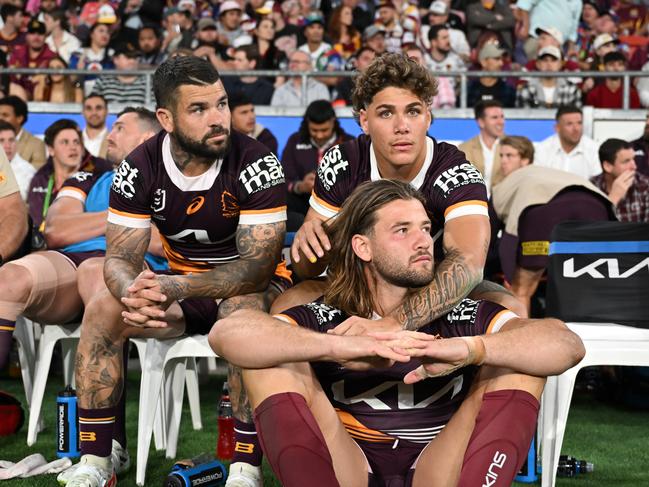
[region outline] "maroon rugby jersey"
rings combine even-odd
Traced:
[[[464,153],[452,145],[427,137],[427,149],[426,158],[421,170],[410,183],[414,187],[422,192],[426,200],[426,209],[432,222],[431,234],[437,239],[442,233],[445,221],[467,215],[483,215],[488,218],[486,188],[480,171],[466,160]],[[359,184],[365,181],[381,179],[370,137],[362,135],[357,138],[332,147],[327,151],[318,167],[316,182],[310,201],[310,206],[323,217],[330,218],[335,216],[346,199]]]
[[[473,366],[463,368],[445,377],[431,378],[409,385],[403,383],[403,377],[422,363],[414,359],[407,363],[398,363],[390,368],[364,371],[350,371],[333,362],[312,362],[313,369],[325,393],[351,436],[356,439],[373,442],[393,442],[398,439],[423,444],[428,443],[441,431],[467,395],[477,368]],[[476,301],[466,298],[446,315],[423,327],[418,331],[447,338],[480,335],[498,332],[505,323],[517,315],[497,304],[486,301]],[[348,317],[343,311],[318,301],[287,310],[275,317],[321,333],[334,328]]]
[[[218,160],[202,175],[193,177],[184,176],[174,162],[170,148],[170,136],[164,130],[135,149],[116,170],[111,189],[108,222],[132,228],[148,228],[152,218],[161,234],[163,246],[171,269],[179,273],[199,272],[206,271],[220,264],[234,261],[239,258],[236,243],[236,230],[238,225],[270,224],[286,220],[286,186],[281,164],[273,153],[261,143],[236,131],[231,131],[230,148],[224,159]],[[278,268],[278,274],[284,275],[285,270]]]

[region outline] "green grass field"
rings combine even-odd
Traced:
[[[611,407],[596,401],[587,395],[575,395],[573,402],[562,452],[595,463],[595,472],[572,479],[559,479],[557,485],[575,487],[632,487],[649,486],[649,411],[640,412]],[[183,413],[178,449],[178,458],[192,457],[204,452],[213,452],[216,444],[216,427],[217,403],[223,378],[209,376],[201,386],[202,419],[204,427],[202,431],[193,431],[187,403]],[[55,459],[55,436],[54,421],[56,394],[61,388],[61,378],[56,376],[48,384],[43,409],[46,427],[39,435],[37,444],[32,447],[26,446],[26,424],[18,434],[0,439],[0,460],[17,461],[32,453],[41,453],[49,460]],[[139,374],[130,371],[127,383],[127,424],[129,450],[134,460],[136,452],[137,414],[139,387]],[[146,486],[161,486],[174,461],[166,459],[163,453],[151,450],[149,455]],[[1,485],[25,487],[56,486],[55,476],[42,476],[28,479],[4,481]],[[16,396],[25,405],[22,381],[0,379],[0,388]],[[119,481],[119,486],[135,486],[135,464]],[[265,487],[280,486],[267,467]]]

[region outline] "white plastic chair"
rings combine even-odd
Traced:
[[[18,352],[21,371],[27,404],[31,404],[31,399],[33,387],[33,383],[36,360],[36,347],[34,333],[34,325],[32,321],[26,318],[19,316],[16,322],[15,330],[13,335],[18,344]]]
[[[146,467],[152,434],[154,430],[154,415],[150,412],[158,409],[160,402],[165,413],[166,441],[166,458],[175,458],[185,383],[187,384],[188,394],[194,429],[202,429],[198,396],[198,384],[195,357],[217,357],[207,343],[207,335],[195,335],[176,339],[164,340],[147,339],[146,344],[145,360],[142,365],[142,373],[138,419],[138,429],[136,483],[141,486],[145,484]],[[168,391],[161,395],[160,391]],[[165,401],[160,401],[161,396]]]
[[[585,346],[586,352],[584,359],[576,366],[558,376],[548,377],[542,401],[542,439],[541,443],[542,465],[542,487],[554,487],[556,474],[572,396],[576,377],[579,370],[585,367],[603,365],[636,366],[649,366],[649,329],[644,329],[609,323],[567,323],[568,327],[580,336]]]

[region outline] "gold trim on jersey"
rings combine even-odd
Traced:
[[[338,409],[335,410],[338,416],[345,428],[352,438],[358,439],[370,442],[381,443],[389,443],[394,442],[395,438],[380,431],[368,428],[361,423],[349,413]]]

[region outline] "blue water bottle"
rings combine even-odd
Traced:
[[[80,452],[78,428],[78,418],[77,399],[75,390],[68,386],[63,390],[57,394],[57,414],[56,418],[57,424],[57,457],[76,457],[80,456]]]

